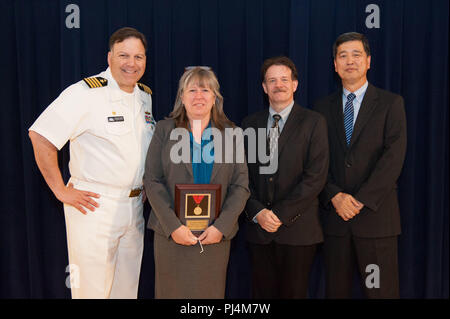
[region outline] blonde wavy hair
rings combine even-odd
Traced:
[[[169,114],[168,119],[174,119],[177,127],[181,127],[189,129],[189,120],[186,113],[185,107],[182,101],[182,97],[185,90],[190,84],[194,82],[200,87],[205,87],[211,89],[215,96],[215,101],[211,111],[211,118],[216,128],[223,131],[225,127],[235,127],[235,124],[227,118],[223,110],[223,98],[220,92],[220,87],[217,79],[214,73],[211,69],[204,67],[195,67],[185,71],[179,81],[179,85],[173,111]]]

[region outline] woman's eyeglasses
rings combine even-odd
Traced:
[[[196,68],[199,68],[206,71],[211,71],[211,67],[207,66],[188,66],[186,67],[185,68],[185,72]]]

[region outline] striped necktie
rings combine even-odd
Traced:
[[[347,145],[351,144],[350,143],[351,138],[353,130],[353,124],[354,114],[353,101],[356,97],[355,94],[351,93],[347,96],[347,101],[345,105],[344,114],[344,123],[346,138]]]
[[[270,155],[271,159],[274,153],[277,149],[279,136],[280,135],[279,126],[279,121],[282,117],[278,114],[274,114],[273,117],[273,124],[270,130],[269,135]]]

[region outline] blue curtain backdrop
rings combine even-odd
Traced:
[[[70,291],[65,286],[67,259],[63,208],[46,185],[36,165],[27,129],[48,104],[66,87],[84,77],[98,73],[107,67],[108,38],[118,27],[131,26],[143,31],[149,42],[147,69],[142,81],[153,89],[153,108],[157,121],[171,112],[179,79],[186,65],[207,65],[212,67],[218,76],[225,101],[225,113],[238,124],[248,114],[267,107],[260,81],[260,67],[264,59],[276,55],[288,55],[296,63],[299,73],[299,87],[295,100],[309,108],[314,100],[335,90],[339,84],[333,70],[331,47],[336,37],[343,32],[356,31],[366,34],[371,44],[372,60],[369,81],[377,86],[400,94],[404,97],[408,124],[408,150],[399,186],[403,233],[399,238],[400,285],[401,298],[449,298],[448,196],[448,50],[449,0],[227,0],[152,0],[131,1],[119,0],[22,1],[2,0],[0,4],[2,37],[0,82],[2,118],[0,128],[1,157],[0,226],[0,298],[70,298]],[[241,218],[241,230],[233,242],[228,274],[227,298],[246,298],[250,296],[250,270],[245,242],[245,224]],[[141,298],[153,298],[154,273],[152,232],[147,229],[139,294]],[[324,276],[320,250],[311,275],[310,298],[324,298]],[[80,10],[80,28],[66,28],[66,6],[76,3]],[[365,10],[370,3],[379,7],[379,28],[367,28],[366,19],[371,13]],[[68,146],[60,154],[60,166],[67,181]],[[354,298],[362,297],[360,287],[355,283]]]

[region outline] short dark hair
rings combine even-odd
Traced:
[[[264,61],[262,66],[261,69],[261,79],[263,83],[265,80],[265,75],[268,69],[273,65],[283,65],[291,69],[291,76],[292,80],[298,80],[298,73],[296,68],[295,65],[292,60],[285,56],[279,56],[275,57],[269,58]]]
[[[111,51],[115,43],[119,43],[123,41],[128,38],[133,37],[138,39],[141,40],[145,50],[147,50],[147,43],[145,35],[133,28],[129,27],[123,27],[114,32],[111,36],[109,40],[109,48]]]
[[[370,56],[370,49],[368,39],[363,34],[355,32],[350,32],[339,35],[338,37],[333,45],[333,57],[335,60],[337,53],[337,48],[342,44],[346,42],[353,41],[361,41],[362,43],[367,56]]]

